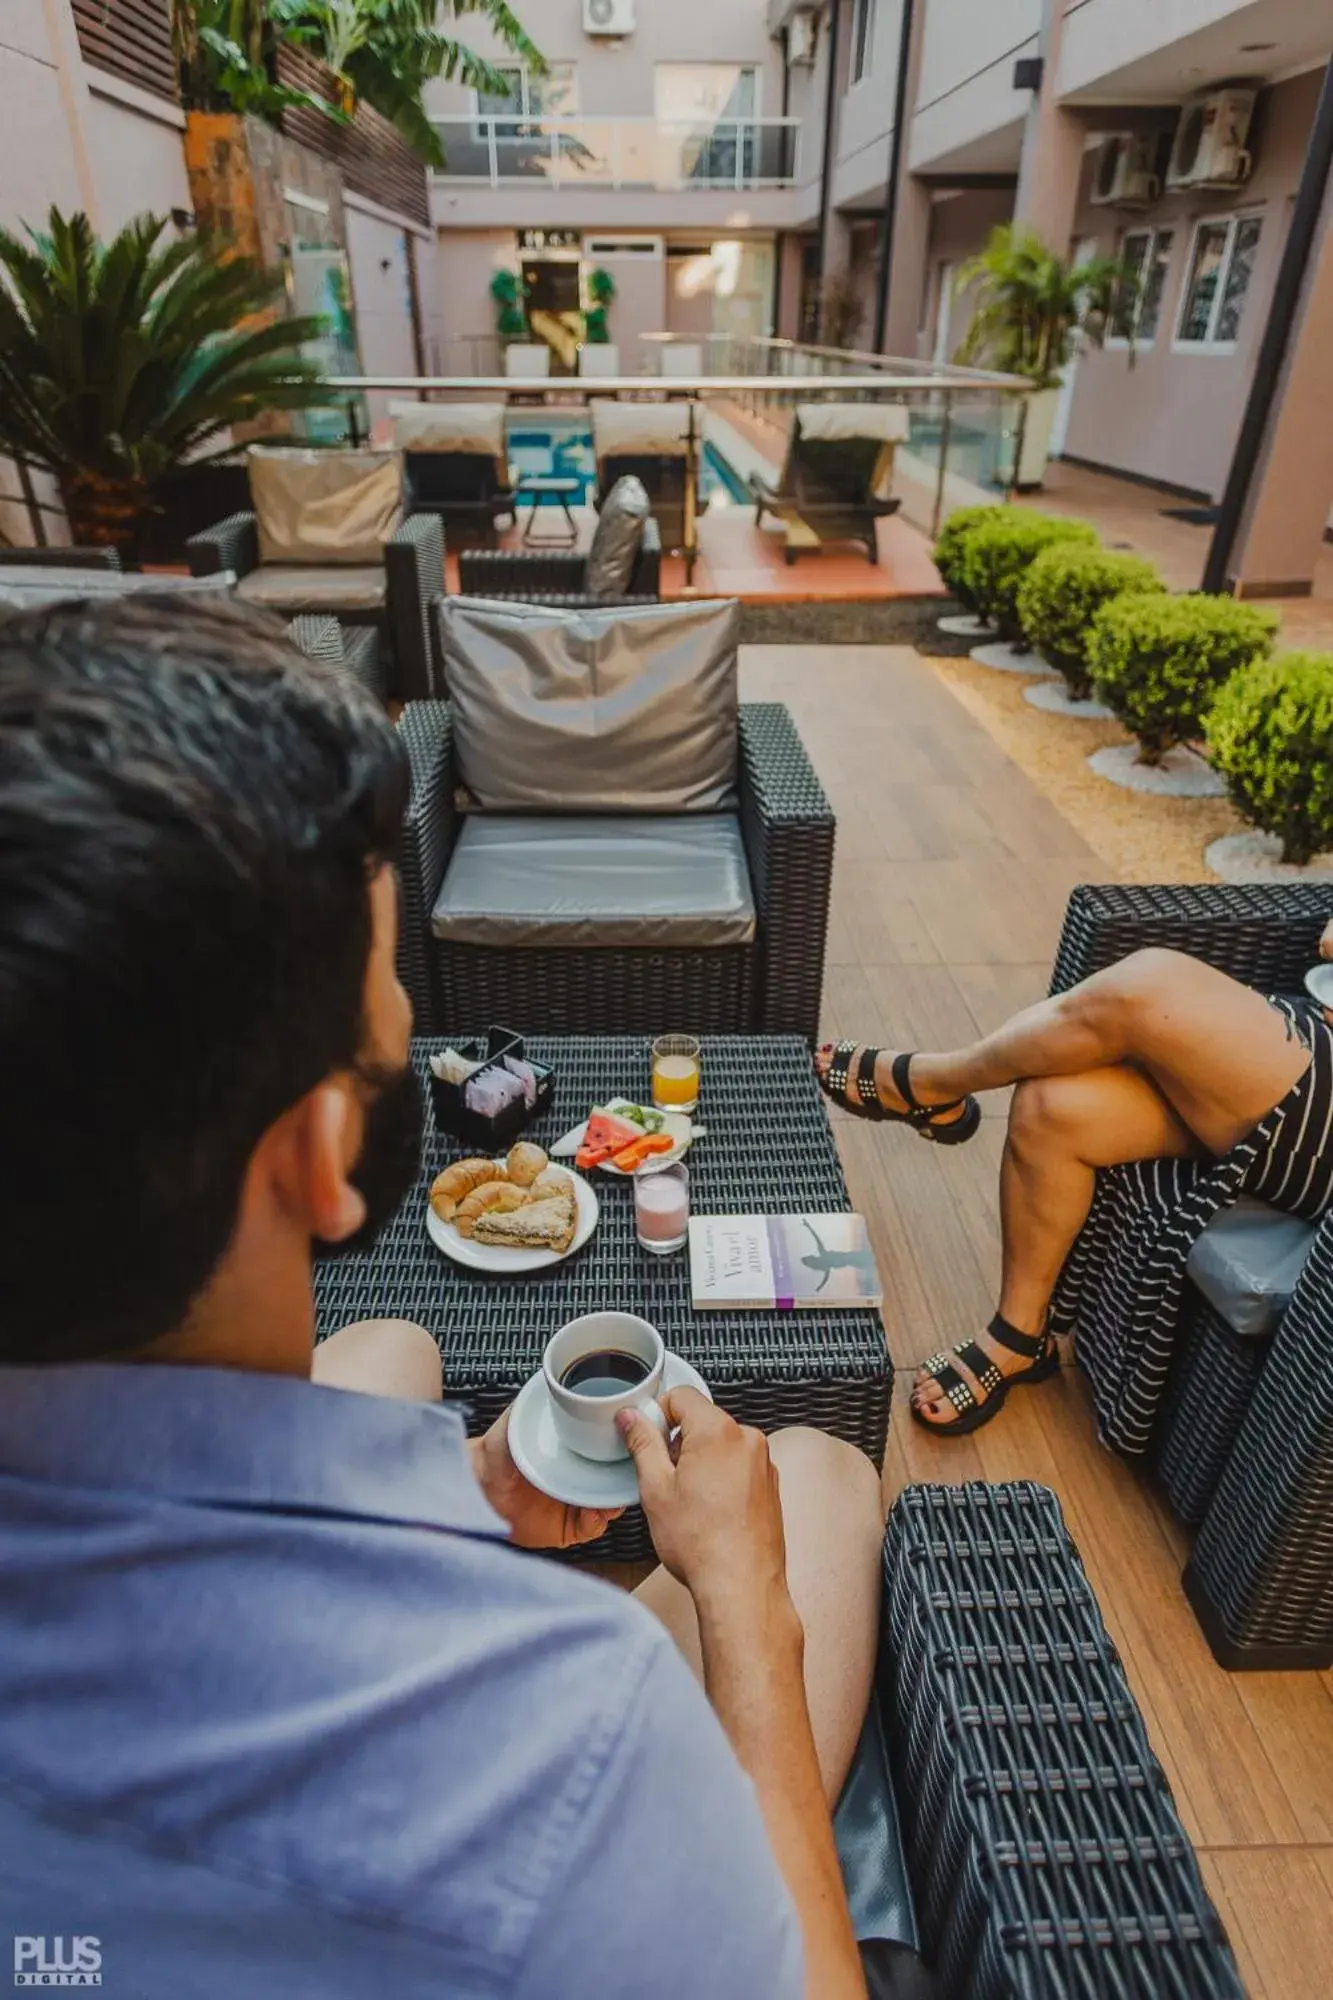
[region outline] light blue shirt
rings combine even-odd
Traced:
[[[651,1616],[616,1588],[512,1548],[471,1474],[461,1422],[453,1411],[235,1371],[87,1364],[0,1371],[0,1982],[9,1989],[11,1936],[24,1939],[27,1967],[92,1938],[108,2000],[510,2000],[800,2000],[800,1936],[750,1785],[683,1661]]]

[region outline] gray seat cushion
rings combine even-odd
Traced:
[[[643,537],[650,508],[649,496],[641,480],[631,474],[617,479],[602,505],[587,561],[585,583],[586,591],[599,598],[618,596],[626,592]]]
[[[1187,1265],[1188,1275],[1223,1320],[1241,1337],[1270,1336],[1290,1300],[1319,1225],[1282,1212],[1247,1197],[1215,1215],[1191,1249]]]
[[[431,917],[434,935],[445,942],[506,948],[531,947],[678,949],[748,945],[755,937],[756,917],[739,820],[729,815],[684,815],[672,817],[523,817],[475,815],[465,820]]]
[[[488,599],[445,598],[438,615],[459,777],[483,811],[661,813],[726,811],[735,805],[739,723],[737,687],[738,606],[732,601],[700,601],[572,610]]]
[[[361,566],[347,565],[324,567],[313,565],[263,564],[246,574],[237,585],[237,595],[244,600],[292,617],[308,612],[373,611],[383,608],[386,600],[386,572],[382,564]]]

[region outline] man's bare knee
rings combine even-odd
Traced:
[[[400,1318],[357,1321],[337,1331],[315,1350],[311,1378],[324,1384],[411,1400],[440,1401],[443,1390],[442,1359],[435,1338],[420,1325]]]
[[[846,1441],[809,1426],[793,1426],[769,1436],[770,1453],[782,1479],[797,1482],[803,1489],[837,1493],[840,1505],[850,1509],[872,1509],[882,1521],[883,1507],[880,1477],[871,1461],[861,1450]]]

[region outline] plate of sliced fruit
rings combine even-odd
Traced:
[[[658,1171],[680,1160],[691,1144],[696,1132],[689,1115],[636,1104],[624,1098],[613,1098],[604,1105],[594,1107],[586,1122],[551,1148],[556,1157],[573,1157],[576,1166],[584,1172],[596,1169],[622,1176]]]

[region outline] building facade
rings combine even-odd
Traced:
[[[1056,451],[1104,470],[1169,487],[1205,508],[1219,499],[1228,474],[1274,292],[1333,35],[1329,0],[672,0],[540,0],[524,17],[550,64],[545,77],[514,75],[508,101],[437,85],[432,106],[446,144],[447,168],[431,184],[444,301],[437,364],[447,372],[491,372],[499,360],[489,282],[500,268],[523,276],[530,309],[573,312],[592,268],[605,267],[618,286],[610,326],[626,373],[652,366],[650,333],[759,332],[812,340],[836,309],[839,343],[940,362],[954,354],[969,317],[956,275],[1000,221],[1027,221],[1059,252],[1114,255],[1134,265],[1142,282],[1134,319],[1070,369],[1056,421]],[[1289,348],[1276,431],[1264,448],[1284,503],[1240,557],[1239,580],[1296,588],[1309,576],[1333,499],[1333,226],[1324,212]]]

